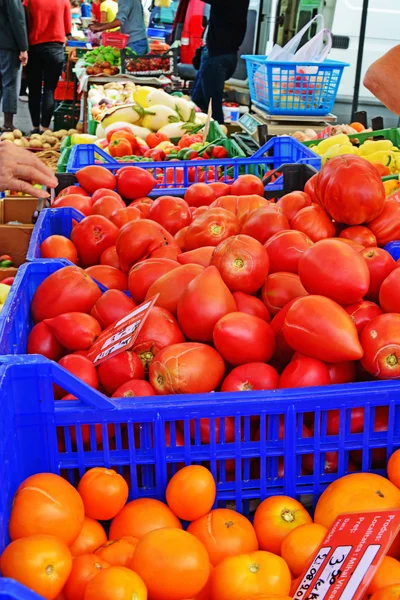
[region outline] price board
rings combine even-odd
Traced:
[[[400,510],[373,512],[340,515],[334,522],[321,546],[311,561],[293,596],[294,600],[358,600],[364,596],[374,573],[396,537],[400,529]]]
[[[155,303],[159,295],[158,294],[137,307],[127,315],[104,330],[89,350],[87,357],[90,360],[97,366],[112,356],[116,355],[132,347],[139,334],[142,327],[148,315]]]

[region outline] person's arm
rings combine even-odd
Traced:
[[[94,23],[89,26],[89,29],[93,32],[97,33],[99,32],[103,32],[111,29],[118,28],[121,26],[121,22],[119,19],[115,19],[115,20],[109,23]]]
[[[100,15],[100,23],[103,24],[107,23],[107,16],[108,16],[106,11],[101,10]]]
[[[12,32],[20,53],[27,53],[28,47],[28,41],[25,12],[21,0],[7,0],[6,7]]]
[[[64,13],[64,21],[65,35],[66,37],[70,36],[72,28],[72,22],[71,9],[69,0],[65,0]]]
[[[400,116],[400,79],[397,75],[398,66],[400,63],[400,44],[392,49],[370,66],[364,78],[364,86],[379,100],[389,109]]]
[[[43,185],[49,188],[54,188],[58,186],[58,181],[53,172],[48,168],[30,151],[20,147],[16,146],[10,142],[4,141],[0,143],[0,192],[8,190],[25,193],[38,198],[46,198],[50,195],[45,190],[33,187],[32,182]]]

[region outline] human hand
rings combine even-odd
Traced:
[[[34,187],[31,182],[43,185],[50,188],[54,188],[58,185],[58,181],[53,172],[47,167],[31,152],[25,149],[15,145],[8,141],[4,141],[0,143],[0,192],[8,190],[25,193],[38,198],[47,198],[49,195],[46,190]]]
[[[96,33],[102,31],[102,24],[98,22],[96,22],[89,25],[89,29],[94,33]]]
[[[28,61],[28,52],[26,51],[21,51],[19,55],[19,59],[23,67],[27,65]]]

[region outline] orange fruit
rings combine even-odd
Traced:
[[[345,513],[356,513],[364,511],[370,511],[375,512],[390,509],[400,508],[400,490],[385,478],[379,475],[371,473],[354,473],[345,476],[333,482],[323,493],[317,503],[314,515],[314,521],[329,528],[338,516]]]
[[[100,546],[107,542],[107,536],[102,525],[92,518],[85,516],[83,526],[81,531],[70,547],[71,554],[75,557],[84,554],[91,554]]]
[[[15,495],[9,525],[9,532],[12,540],[37,534],[55,535],[69,546],[78,537],[84,522],[84,508],[82,500],[75,488],[60,476],[49,473],[40,473],[27,478],[19,487]]]
[[[295,577],[300,576],[305,569],[309,561],[318,549],[326,536],[328,529],[321,525],[313,523],[309,523],[296,528],[289,533],[283,540],[281,548],[281,555],[288,565],[291,572]]]
[[[158,500],[146,498],[141,498],[132,501],[125,505],[118,515],[114,518],[111,524],[109,534],[110,539],[115,539],[127,536],[134,537],[140,539],[148,532],[165,527],[182,529],[182,525],[178,518],[175,516],[168,506]]]
[[[124,567],[112,566],[101,570],[88,583],[85,590],[84,600],[147,600],[147,592],[146,587],[139,575]]]
[[[376,592],[371,596],[370,600],[400,600],[400,585],[390,585],[386,587],[382,588]]]
[[[124,506],[127,500],[129,492],[128,485],[122,476],[115,471],[111,469],[97,467],[86,472],[80,481],[78,487],[78,491],[82,498],[85,508],[86,515],[94,519],[101,520],[108,520],[114,518]]]
[[[113,540],[107,542],[96,550],[94,553],[112,565],[127,567],[134,552],[139,539],[127,536],[122,538]]]
[[[387,466],[387,471],[389,480],[398,488],[400,488],[400,450],[396,450],[390,457]]]
[[[209,558],[206,550],[202,543],[190,533],[177,529],[164,528],[152,531],[145,535],[138,543],[129,567],[142,578],[147,588],[151,600],[176,600],[195,597],[204,587],[208,581],[210,570]]]
[[[190,524],[187,531],[197,537],[204,545],[209,555],[211,564],[215,566],[228,556],[252,552],[258,550],[258,542],[254,528],[248,519],[236,511],[228,509],[215,509],[206,515],[195,521]]]
[[[296,500],[287,496],[273,496],[264,500],[258,507],[255,513],[254,520],[254,526],[258,540],[260,545],[260,549],[272,552],[279,555],[281,554],[281,547],[283,539],[292,531],[303,524],[312,523],[312,519],[306,509]]]
[[[93,554],[84,554],[74,558],[72,566],[72,570],[66,583],[63,589],[63,595],[66,600],[84,600],[84,593],[88,582],[102,569],[110,567],[109,563],[103,560],[99,557]]]
[[[0,563],[0,569],[3,576],[14,579],[48,600],[54,600],[63,588],[70,574],[72,567],[72,556],[65,543],[53,536],[47,535],[34,535],[13,541],[3,552]]]
[[[272,553],[264,551],[257,551],[250,553],[227,557],[215,568],[211,576],[211,600],[229,600],[258,599],[268,595],[275,596],[287,596],[290,590],[291,582],[291,576],[288,566],[282,558]]]
[[[193,521],[207,514],[212,508],[215,501],[216,493],[216,485],[213,477],[209,470],[202,466],[198,465],[191,465],[183,468],[173,476],[168,485],[166,491],[166,500],[168,505],[175,515],[181,519],[187,521]]]
[[[359,122],[354,122],[349,126],[352,128],[357,132],[361,132],[365,131],[365,127]]]
[[[373,594],[381,589],[390,585],[400,584],[400,562],[394,558],[387,556],[385,556],[373,577],[367,590],[368,594]]]

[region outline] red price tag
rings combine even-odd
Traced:
[[[142,327],[150,311],[158,298],[158,294],[140,305],[122,319],[106,328],[97,339],[87,354],[87,358],[93,362],[93,364],[98,365],[106,360],[110,357],[118,354],[132,347],[139,334]]]
[[[315,139],[319,139],[318,140],[327,138],[331,137],[332,133],[332,126],[328,125],[330,126],[328,126],[320,132],[317,135]]]
[[[377,568],[396,537],[400,529],[400,510],[373,513],[369,512],[343,515],[337,518],[301,580],[293,598],[297,600],[341,600],[362,599]]]

